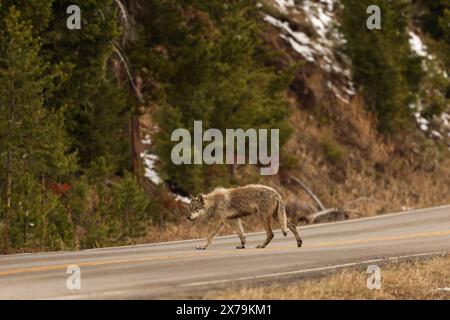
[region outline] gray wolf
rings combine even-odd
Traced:
[[[236,248],[241,249],[245,249],[245,236],[241,221],[241,218],[247,216],[257,216],[263,223],[267,236],[265,242],[257,246],[257,248],[264,248],[270,243],[274,236],[271,226],[272,219],[278,222],[285,237],[290,229],[296,238],[298,247],[302,246],[302,240],[297,230],[295,225],[287,221],[284,202],[281,195],[274,189],[263,185],[248,185],[246,186],[228,189],[222,188],[217,188],[212,192],[206,195],[201,194],[191,199],[189,206],[190,211],[186,218],[192,221],[202,218],[208,219],[211,223],[207,238],[206,244],[195,249],[202,250],[207,248],[224,224],[231,224],[238,235],[242,244]]]

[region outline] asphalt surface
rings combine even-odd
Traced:
[[[303,247],[298,249],[291,233],[286,239],[277,230],[273,240],[266,249],[254,249],[256,245],[264,241],[265,233],[247,234],[247,249],[241,250],[234,249],[240,243],[237,236],[218,237],[206,251],[195,251],[195,246],[203,243],[205,239],[82,251],[10,255],[0,257],[0,299],[161,299],[175,297],[195,297],[199,292],[204,293],[209,290],[215,290],[235,284],[243,284],[257,281],[275,283],[303,277],[308,277],[339,268],[377,263],[381,263],[387,259],[403,259],[449,253],[450,249],[450,206],[433,208],[379,216],[370,218],[302,227],[299,231],[303,239]],[[70,275],[67,271],[69,265],[77,265],[81,271],[81,290],[68,290],[66,283]]]

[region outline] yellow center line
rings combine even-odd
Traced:
[[[373,242],[378,241],[391,241],[421,238],[437,237],[441,236],[450,235],[450,230],[446,230],[444,231],[439,231],[422,233],[410,234],[395,236],[379,237],[363,239],[348,240],[344,240],[335,242],[328,242],[315,244],[305,245],[305,247],[309,247],[313,248],[318,247],[328,247],[340,245],[351,244],[356,244]]]
[[[236,250],[222,250],[219,252],[213,252],[209,253],[205,252],[197,253],[185,254],[178,256],[171,256],[167,255],[163,256],[125,259],[114,259],[82,262],[43,266],[5,270],[0,272],[0,276],[24,273],[30,273],[46,271],[61,270],[65,270],[69,265],[74,264],[78,265],[80,267],[86,267],[121,264],[136,262],[157,261],[178,260],[182,260],[194,257],[200,258],[203,257],[216,257],[231,254],[244,254],[247,252],[253,252],[267,253],[280,251],[284,251],[287,249],[294,249],[294,246],[280,246],[275,248]],[[406,234],[397,236],[377,237],[364,239],[344,240],[332,242],[326,242],[309,244],[305,244],[302,248],[313,248],[330,247],[343,245],[367,243],[381,241],[393,241],[411,239],[436,237],[450,235],[450,230],[445,230],[443,231],[439,231],[411,234]]]

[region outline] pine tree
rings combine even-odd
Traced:
[[[22,20],[28,22],[32,27],[32,33],[33,37],[40,36],[43,31],[47,29],[49,23],[52,16],[52,6],[55,1],[53,0],[28,0],[24,1],[10,0],[2,0],[0,4],[2,8],[0,11],[0,20],[3,20],[9,13],[9,9],[13,6],[20,12]]]
[[[31,25],[26,21],[22,20],[20,14],[15,7],[11,6],[7,17],[1,21],[0,46],[0,149],[0,161],[2,165],[1,178],[4,186],[1,208],[5,226],[3,243],[7,251],[10,238],[8,232],[15,227],[15,222],[20,220],[19,213],[31,214],[43,223],[38,226],[45,229],[52,223],[52,219],[47,219],[41,215],[48,215],[49,209],[44,207],[50,203],[35,200],[46,196],[44,186],[47,179],[56,179],[65,175],[74,168],[74,155],[67,155],[67,141],[64,129],[62,112],[49,108],[44,108],[44,99],[46,92],[52,90],[54,74],[50,73],[48,66],[39,56],[41,45],[39,41],[33,38]],[[56,226],[55,232],[64,232]]]
[[[192,1],[170,0],[161,1],[144,0],[146,10],[135,17],[142,29],[137,41],[129,46],[127,51],[137,70],[150,70],[148,76],[159,85],[152,92],[152,99],[160,105],[157,120],[160,131],[156,139],[156,151],[162,160],[164,177],[174,190],[195,193],[218,184],[227,185],[233,180],[227,165],[203,166],[196,165],[176,166],[171,163],[170,150],[175,145],[170,140],[171,132],[178,128],[185,128],[193,132],[193,120],[203,120],[203,128],[216,128],[222,130],[226,128],[281,128],[281,143],[287,140],[289,129],[287,123],[288,109],[282,93],[288,83],[282,73],[277,74],[274,69],[267,67],[268,55],[263,53],[269,49],[262,44],[260,17],[255,1],[230,1],[202,0]]]
[[[146,234],[146,226],[149,221],[148,210],[150,202],[148,197],[139,184],[136,178],[130,173],[126,173],[119,183],[113,186],[112,193],[113,198],[112,209],[112,215],[117,214],[117,216],[121,221],[121,233],[120,238],[122,242],[128,244],[131,239],[141,237]]]
[[[448,112],[448,101],[450,98],[450,80],[442,70],[450,70],[450,55],[447,53],[450,52],[450,0],[437,0],[435,1],[419,1],[415,20],[420,23],[421,28],[428,37],[426,43],[430,52],[438,58],[431,61],[427,61],[427,72],[422,89],[422,107],[423,105],[422,115],[430,119],[434,116],[438,116],[444,111]]]
[[[113,49],[114,44],[119,41],[121,33],[118,23],[117,7],[114,0],[63,0],[52,2],[52,16],[48,24],[48,28],[40,33],[43,43],[42,56],[53,65],[60,65],[66,75],[58,90],[47,102],[52,105],[65,106],[65,125],[73,143],[72,150],[77,150],[81,168],[86,170],[100,157],[105,158],[111,165],[112,171],[108,175],[128,169],[130,165],[130,145],[127,129],[133,104],[130,100],[126,85],[118,82],[119,76],[114,73],[111,63],[113,59],[120,61]],[[79,5],[81,12],[81,30],[68,30],[66,26],[67,15],[66,10],[69,5]]]
[[[378,1],[362,0],[343,0],[344,9],[342,15],[342,30],[347,41],[344,47],[345,51],[352,60],[354,77],[357,83],[362,85],[371,109],[377,115],[380,131],[391,133],[409,127],[412,111],[407,107],[412,97],[412,91],[417,89],[423,75],[421,68],[421,60],[410,51],[406,29],[408,18],[409,3],[402,1],[394,1],[382,0]],[[369,30],[366,26],[367,16],[366,11],[369,6],[374,4],[379,5],[382,13],[382,21],[381,30]]]

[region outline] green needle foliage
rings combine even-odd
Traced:
[[[49,20],[48,27],[41,33],[44,42],[43,53],[48,61],[62,66],[66,74],[66,80],[62,82],[60,88],[48,101],[51,105],[65,106],[65,121],[67,130],[72,140],[72,150],[77,150],[81,166],[88,167],[99,157],[104,157],[108,163],[113,166],[113,170],[120,171],[129,165],[130,152],[126,131],[126,126],[129,119],[129,112],[132,108],[132,104],[127,101],[128,93],[126,88],[119,88],[109,65],[112,58],[118,59],[114,54],[113,43],[119,39],[121,34],[117,17],[117,7],[112,0],[61,0],[53,1],[52,8],[53,14]],[[77,5],[81,8],[82,26],[81,30],[68,30],[66,26],[67,15],[66,10],[69,5]]]
[[[83,24],[82,32],[69,31],[66,26],[66,8],[74,1],[30,0],[17,2],[5,0],[0,3],[0,184],[0,211],[1,247],[6,251],[32,248],[59,249],[95,247],[128,242],[145,233],[146,216],[138,208],[148,202],[138,183],[131,184],[129,174],[123,179],[131,189],[126,192],[126,205],[119,201],[117,188],[106,184],[106,180],[129,169],[129,140],[126,133],[132,107],[132,103],[125,101],[129,93],[116,81],[109,63],[114,56],[113,45],[120,35],[117,19],[117,9],[113,0],[85,1],[76,2],[82,9]],[[119,176],[117,184],[123,185]],[[132,207],[126,211],[122,206]],[[139,192],[140,197],[133,196]]]
[[[224,132],[226,128],[280,128],[281,143],[286,141],[290,131],[287,119],[289,114],[287,105],[283,95],[290,79],[287,71],[276,71],[268,66],[270,50],[262,43],[261,30],[262,17],[257,7],[257,1],[238,1],[200,0],[196,1],[166,0],[146,0],[141,3],[146,9],[135,17],[142,28],[137,41],[131,44],[128,50],[131,60],[135,62],[134,70],[147,70],[159,85],[152,91],[153,99],[159,102],[160,108],[156,118],[160,131],[156,139],[156,150],[161,159],[164,178],[174,189],[184,192],[196,193],[218,184],[226,185],[233,181],[230,171],[225,165],[205,166],[196,165],[178,166],[173,165],[171,159],[171,150],[175,144],[170,138],[174,129],[185,128],[193,132],[194,120],[201,120],[205,129],[216,128]]]
[[[62,110],[44,107],[45,95],[53,89],[52,82],[55,75],[39,55],[41,47],[40,41],[33,37],[31,24],[21,19],[20,13],[12,5],[6,18],[1,21],[0,44],[0,162],[2,166],[0,178],[2,189],[2,196],[0,204],[3,219],[12,232],[8,235],[4,229],[3,245],[7,248],[10,241],[17,245],[33,239],[42,245],[49,241],[53,247],[70,243],[70,237],[65,226],[68,222],[57,199],[44,188],[47,180],[57,181],[62,177],[70,173],[75,167],[74,155],[67,153],[68,140],[64,130],[64,119]]]
[[[382,132],[391,133],[407,128],[412,122],[411,117],[412,110],[407,107],[412,100],[412,92],[417,89],[423,75],[421,67],[421,59],[412,53],[409,46],[407,30],[409,3],[404,1],[376,0],[342,0],[344,7],[342,14],[342,30],[347,40],[344,50],[352,60],[354,77],[356,82],[362,85],[371,109],[378,116],[379,128]],[[380,30],[369,30],[366,26],[366,21],[369,16],[366,11],[370,5],[377,5],[381,8],[382,19]]]

